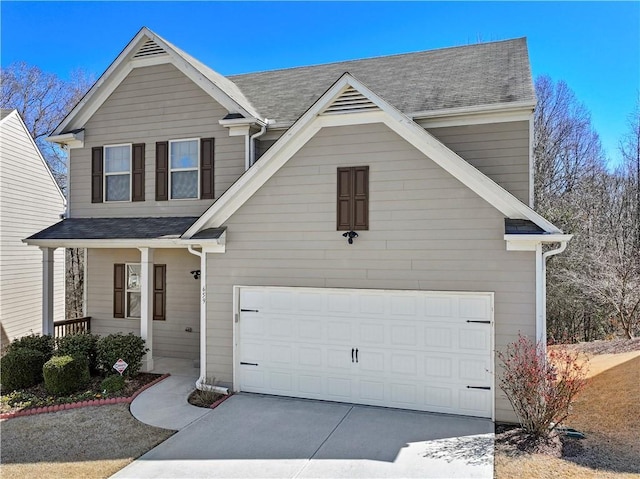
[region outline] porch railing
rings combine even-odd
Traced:
[[[57,338],[75,334],[90,333],[91,329],[90,327],[91,317],[83,317],[79,318],[55,321],[54,322],[54,337]]]

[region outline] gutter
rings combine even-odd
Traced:
[[[558,248],[542,253],[542,243],[539,243],[536,248],[536,309],[537,313],[536,322],[536,341],[540,343],[546,352],[547,336],[547,323],[546,286],[546,264],[549,257],[562,253],[567,248],[568,242],[571,238],[570,234],[568,239],[561,240]]]
[[[194,386],[199,390],[206,390],[228,395],[229,393],[228,388],[221,387],[212,385],[207,383],[207,377],[206,368],[207,364],[206,345],[207,327],[206,308],[207,304],[206,291],[206,254],[204,249],[199,252],[194,249],[192,245],[188,245],[188,252],[200,258],[200,296],[201,300],[200,305],[200,375]]]
[[[249,158],[248,167],[250,167],[255,163],[256,159],[256,147],[255,140],[266,133],[269,120],[267,119],[258,132],[254,134],[249,137]]]

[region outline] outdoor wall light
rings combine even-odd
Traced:
[[[201,274],[201,270],[197,269],[199,270],[193,270],[189,272],[195,277],[193,278],[197,280],[199,279]]]
[[[348,232],[344,232],[342,236],[346,238],[348,238],[348,242],[349,244],[353,244],[353,239],[358,237],[358,233],[354,231],[350,231]]]

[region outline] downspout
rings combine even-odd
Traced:
[[[567,247],[568,241],[561,241],[559,247],[542,253],[542,243],[538,243],[536,256],[539,269],[539,291],[541,292],[539,300],[540,314],[536,325],[537,329],[537,340],[542,344],[546,351],[547,336],[546,332],[547,326],[546,286],[546,264],[549,257],[562,253]]]
[[[250,137],[250,142],[249,167],[255,163],[256,159],[256,149],[255,140],[266,133],[267,127],[269,123],[269,119],[266,119],[264,124],[262,125],[261,130]]]
[[[251,146],[252,144],[251,139],[252,137],[248,131],[245,136],[245,171],[247,171],[250,167],[252,163],[251,158],[251,150],[252,150]]]
[[[206,313],[207,300],[206,295],[206,253],[195,250],[192,245],[188,245],[188,251],[192,254],[200,257],[200,375],[195,387],[199,390],[207,390],[227,395],[229,395],[228,388],[215,386],[207,383],[207,375],[206,368],[207,364],[206,345],[207,328]]]

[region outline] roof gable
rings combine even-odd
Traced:
[[[306,143],[322,128],[352,124],[383,123],[501,212],[508,218],[530,220],[548,233],[561,233],[559,229],[468,163],[421,127],[348,73],[344,73],[320,98],[314,105],[305,112],[281,138],[186,231],[182,237],[189,238],[206,227],[219,227]]]
[[[24,135],[28,140],[33,150],[47,174],[52,184],[52,186],[60,197],[64,205],[66,205],[66,200],[65,196],[52,173],[50,168],[37,145],[28,130],[28,129],[18,111],[14,109],[1,109],[0,114],[0,126],[6,122],[10,121],[14,117]]]
[[[130,42],[81,100],[61,122],[51,136],[56,136],[73,129],[81,128],[133,69],[163,63],[170,63],[193,81],[231,113],[238,113],[248,118],[260,119],[259,114],[235,84],[230,80],[211,69],[173,45],[144,26]]]

